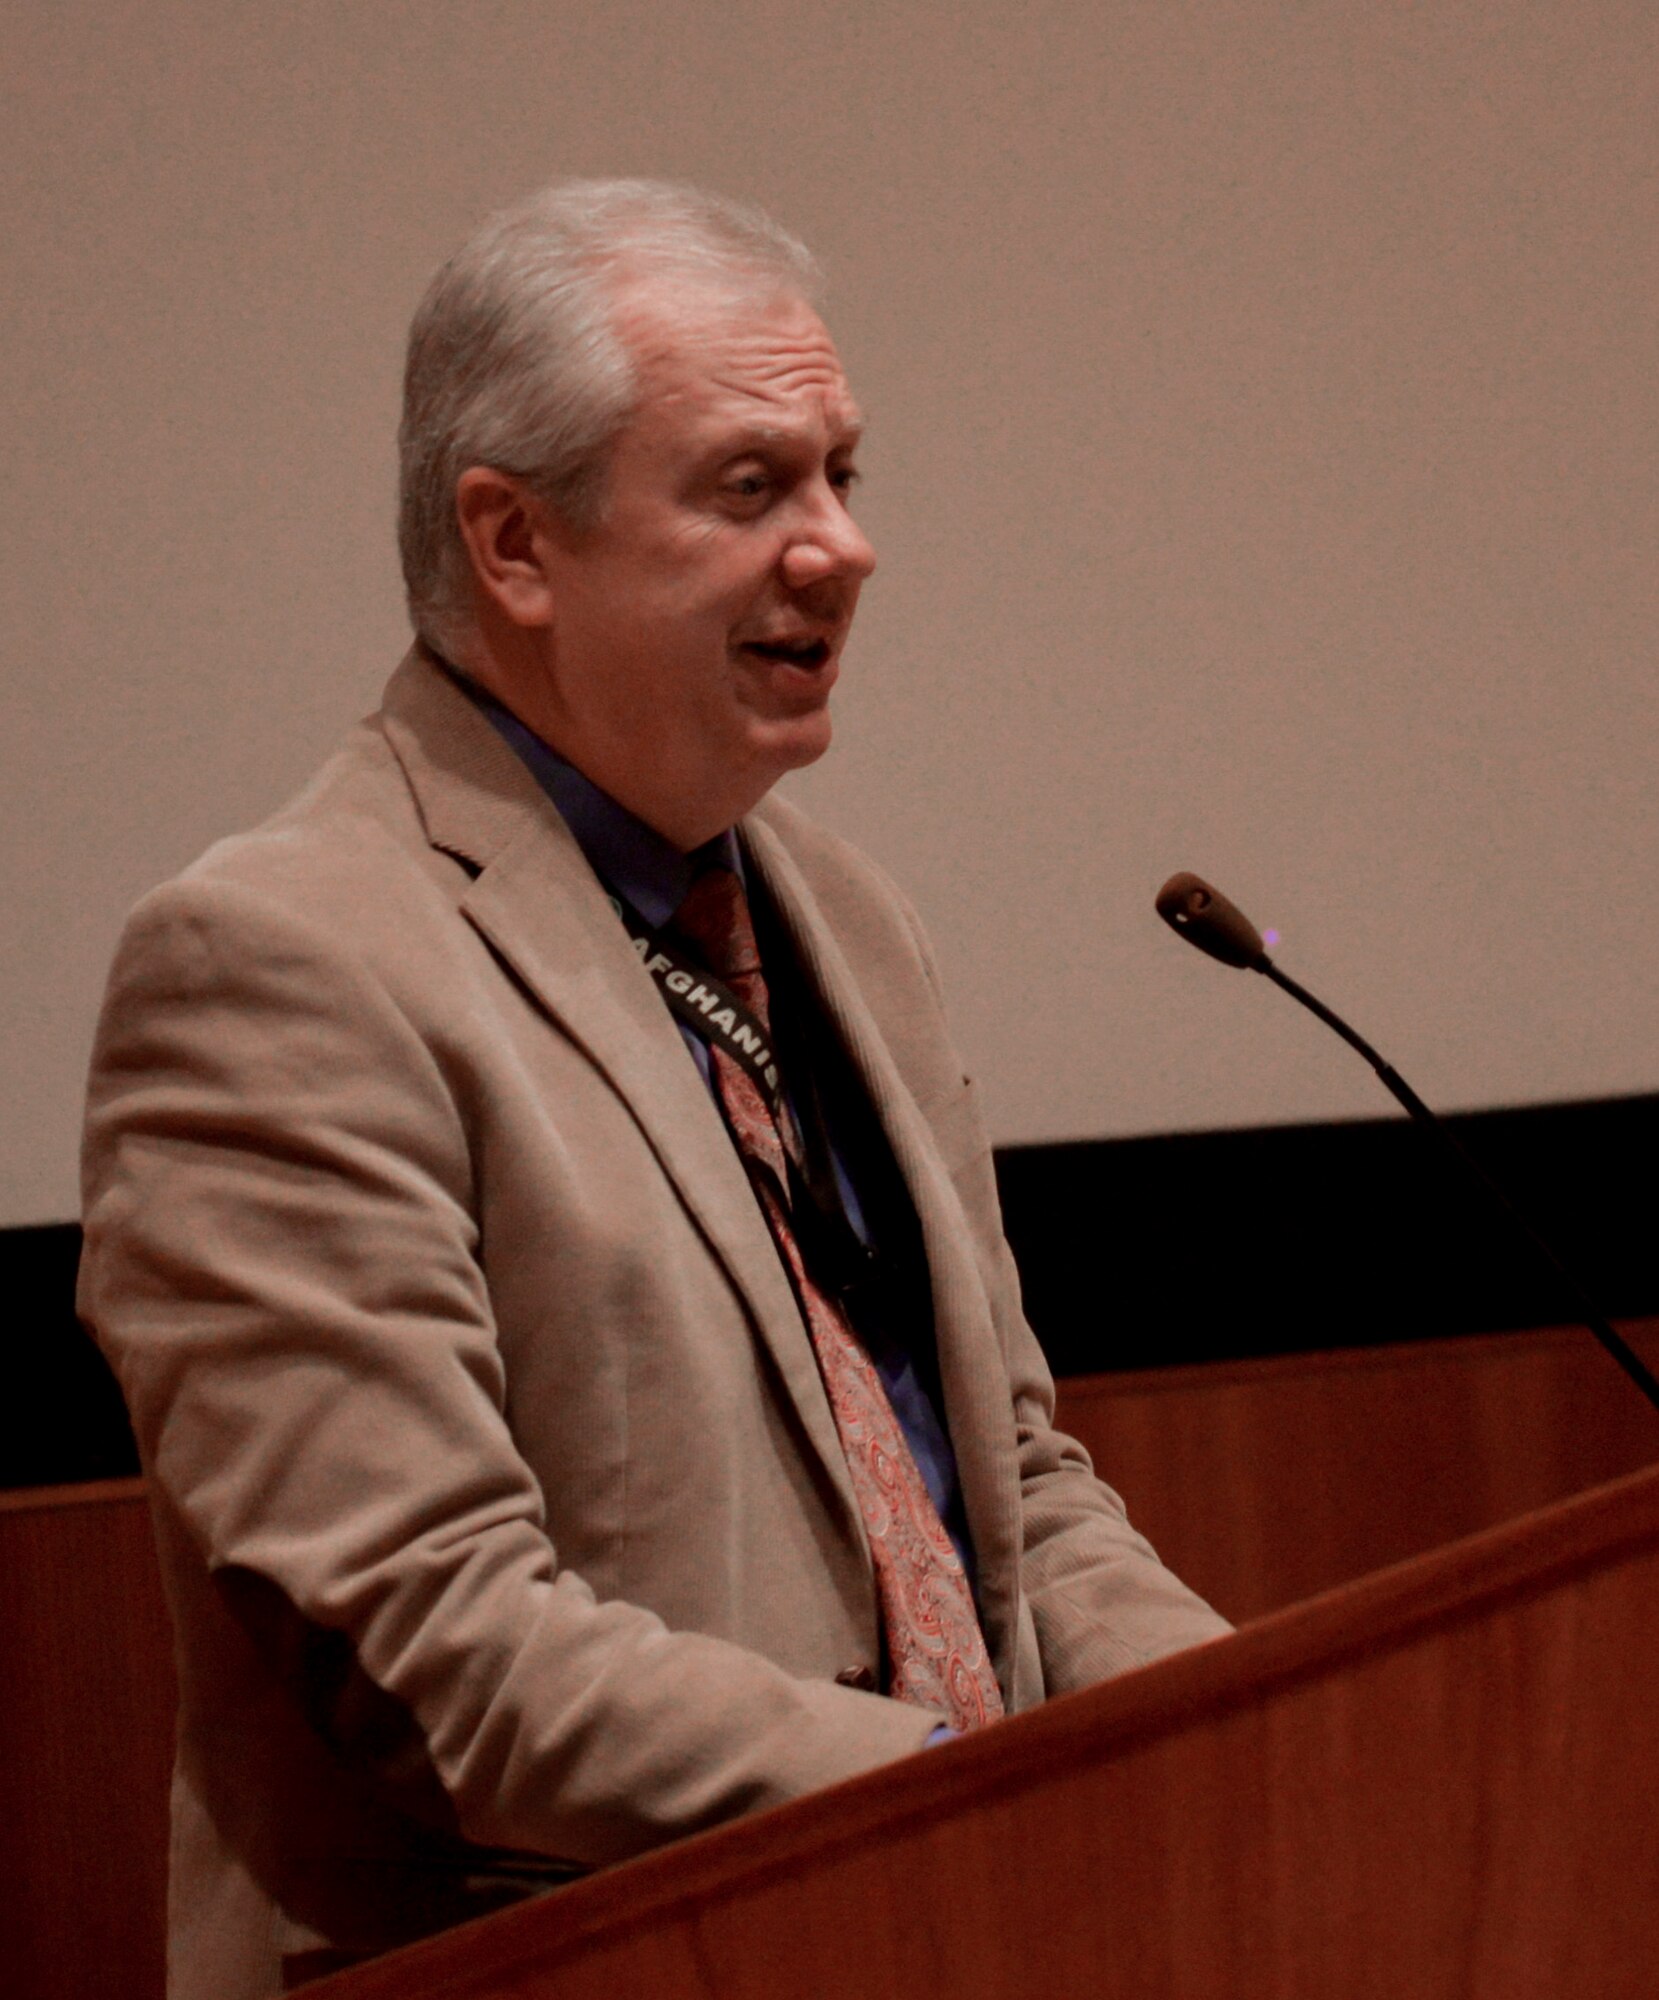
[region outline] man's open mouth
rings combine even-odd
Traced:
[[[830,644],[822,638],[801,641],[755,641],[743,643],[742,650],[766,660],[807,669],[821,667],[830,655]]]

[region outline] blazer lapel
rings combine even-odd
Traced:
[[[416,652],[393,678],[382,713],[382,724],[404,768],[433,845],[464,860],[477,873],[459,907],[571,1041],[581,1048],[621,1098],[747,1305],[802,1424],[862,1546],[863,1529],[833,1418],[799,1307],[741,1162],[669,1011],[640,963],[606,895],[561,817],[509,746],[443,672]]]
[[[994,1667],[1005,1691],[1013,1681],[1021,1531],[1018,1455],[1006,1378],[986,1295],[971,1248],[972,1233],[930,1129],[909,1090],[809,887],[773,830],[752,817],[743,823],[749,851],[788,929],[804,967],[863,1079],[918,1213],[928,1259],[946,1415],[978,1566],[978,1594]]]

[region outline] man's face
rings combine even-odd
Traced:
[[[847,509],[861,424],[828,332],[807,303],[786,293],[744,298],[697,280],[653,281],[624,292],[615,322],[638,371],[639,409],[612,449],[601,524],[580,534],[553,533],[548,554],[551,610],[540,718],[556,748],[637,814],[685,848],[713,836],[750,808],[784,772],[816,760],[830,743],[829,698],[862,583],[875,564],[872,550]]]

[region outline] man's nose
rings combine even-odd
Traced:
[[[861,582],[876,568],[876,552],[838,493],[831,489],[815,507],[783,554],[782,563],[783,578],[790,588],[803,589],[828,579]]]

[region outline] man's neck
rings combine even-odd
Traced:
[[[596,874],[653,925],[664,924],[686,894],[695,875],[711,861],[742,869],[735,835],[729,828],[688,850],[671,841],[544,740],[524,720],[466,674],[443,664],[528,768],[569,827]]]

